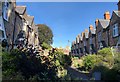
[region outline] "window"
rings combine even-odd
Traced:
[[[0,31],[0,38],[4,38],[4,31]]]
[[[79,54],[79,50],[77,48],[76,52],[77,50],[77,54]]]
[[[3,12],[3,16],[6,21],[8,21],[8,14],[9,4],[10,3],[6,0],[5,1]]]
[[[113,37],[119,36],[118,35],[118,24],[115,24],[113,27]]]
[[[90,50],[92,50],[92,43],[90,46]]]
[[[103,45],[101,41],[99,44],[99,49],[102,49],[103,47]]]
[[[88,38],[91,40],[89,41],[91,45],[92,43],[92,37]]]
[[[101,32],[98,32],[98,42],[102,41],[101,40]]]
[[[80,52],[83,53],[82,47],[81,49],[80,47]]]
[[[2,31],[2,38],[4,38],[4,31]]]
[[[86,42],[84,40],[84,46],[86,46]]]
[[[2,16],[0,16],[0,30],[2,30]]]

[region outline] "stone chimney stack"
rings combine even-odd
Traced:
[[[120,11],[120,0],[119,1],[117,4],[118,6],[118,11]]]
[[[108,10],[106,13],[105,11],[104,18],[104,19],[109,20],[110,20],[110,14]]]
[[[91,24],[89,27],[90,32],[92,30],[94,30],[94,28]]]
[[[85,32],[82,32],[81,35],[82,39],[85,34]]]
[[[97,28],[98,24],[98,19],[96,19],[95,21],[95,25]]]
[[[85,29],[85,32],[89,32],[88,29]]]

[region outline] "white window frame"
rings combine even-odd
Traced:
[[[117,23],[113,25],[113,37],[117,37],[119,35],[118,30],[118,23]]]
[[[103,45],[101,41],[99,44],[99,47],[100,49],[103,48]]]
[[[2,16],[0,16],[0,30],[3,30],[3,27]]]
[[[4,4],[3,13],[3,17],[7,22],[8,20],[8,14],[9,6],[10,2],[9,4],[8,0],[5,0]],[[8,7],[7,5],[8,3]]]

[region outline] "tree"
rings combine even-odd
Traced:
[[[40,44],[42,44],[44,42],[50,45],[51,44],[53,43],[53,34],[51,29],[49,29],[51,28],[44,24],[39,24],[37,25],[38,27],[38,33],[39,35],[38,36]]]

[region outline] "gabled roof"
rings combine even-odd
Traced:
[[[98,20],[102,27],[102,28],[106,29],[108,27],[110,20],[100,19]]]
[[[32,27],[34,32],[37,33],[38,33],[38,26],[34,24],[36,23],[33,22]]]
[[[74,46],[76,43],[76,39],[74,42]]]
[[[26,10],[26,6],[16,6],[15,10],[18,14],[23,15]]]
[[[91,31],[90,29],[91,34],[96,34],[96,29],[92,29]]]
[[[74,44],[74,40],[72,43],[72,47]]]
[[[110,21],[110,25],[113,25],[117,20],[119,23],[120,19],[120,11],[115,11],[115,10],[112,12],[112,16]]]
[[[28,25],[32,25],[34,18],[34,16],[29,16],[28,14],[27,22],[28,20]]]
[[[85,34],[85,32],[82,32],[81,35],[81,41],[82,41]]]
[[[80,42],[82,38],[81,39],[80,33],[76,38],[76,42],[79,43]]]
[[[82,41],[82,35],[79,34],[78,37],[79,37],[79,41]]]
[[[76,39],[76,43],[79,43],[79,37],[77,35]]]
[[[120,17],[120,11],[112,11],[119,17]]]
[[[38,33],[38,27],[39,26],[35,25],[35,33]]]
[[[96,29],[94,29],[94,28],[91,24],[89,28],[91,34],[95,34],[96,33]]]
[[[86,28],[85,33],[85,38],[89,38],[89,32]]]

